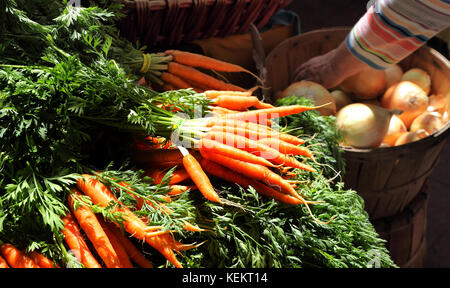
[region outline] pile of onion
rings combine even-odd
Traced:
[[[375,105],[360,103],[352,103],[342,108],[338,113],[336,117],[336,125],[343,135],[344,141],[344,145],[352,146],[358,148],[369,148],[378,147],[382,142],[388,131],[391,118],[394,112]]]
[[[362,100],[375,99],[385,91],[386,87],[386,75],[384,70],[379,70],[369,67],[364,70],[354,75],[347,78],[340,84],[340,88],[346,92],[349,92],[353,94],[355,99]]]
[[[416,131],[423,130],[430,134],[431,134],[440,129],[444,124],[441,114],[437,112],[433,112],[425,111],[413,120],[412,125],[411,123],[410,131],[414,132]]]
[[[339,89],[337,89],[330,92],[334,99],[336,107],[337,112],[338,111],[345,106],[350,104],[353,103],[353,102],[349,94]]]
[[[430,135],[424,130],[419,130],[417,131],[413,131],[415,132],[410,131],[403,134],[396,140],[395,145],[396,146],[402,145],[417,141],[426,137]]]
[[[390,109],[397,109],[404,112],[399,116],[405,124],[408,129],[409,129],[413,120],[427,109],[428,105],[428,97],[424,90],[420,87],[414,83],[409,81],[402,81],[388,88],[384,94],[381,99],[381,104],[383,108]]]
[[[328,90],[323,86],[315,82],[303,80],[293,83],[281,92],[282,93],[278,96],[282,98],[291,96],[304,97],[309,99],[317,106],[323,105],[328,103],[330,104],[316,110],[323,116],[336,115],[336,106],[334,98]]]

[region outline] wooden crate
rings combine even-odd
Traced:
[[[274,13],[289,4],[293,0],[151,0],[121,0],[125,7],[123,12],[125,16],[119,23],[120,30],[124,36],[134,43],[138,42],[149,47],[168,47],[200,39],[205,39],[213,37],[222,37],[230,35],[248,33],[251,22],[261,29],[269,20]]]
[[[350,147],[343,147],[346,164],[346,171],[344,179],[347,188],[351,188],[357,191],[365,201],[365,207],[371,219],[376,219],[395,215],[403,211],[419,192],[428,176],[436,165],[439,155],[450,133],[450,121],[442,129],[419,141],[400,146],[384,148],[366,149],[357,149]],[[335,48],[343,41],[350,30],[348,27],[339,27],[312,31],[286,40],[280,44],[267,56],[265,64],[267,71],[265,86],[271,89],[266,90],[266,99],[274,99],[277,92],[281,91],[291,84],[295,75],[296,68],[314,56],[319,56]],[[450,66],[449,61],[435,50],[427,46],[424,46],[400,63],[403,69],[418,67],[427,71],[430,75],[432,82],[432,88],[431,93],[441,93],[450,97]]]

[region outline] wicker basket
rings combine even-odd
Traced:
[[[419,192],[428,176],[436,164],[440,153],[450,133],[450,121],[443,128],[431,135],[416,142],[396,147],[369,149],[357,149],[349,147],[344,147],[344,155],[346,162],[346,172],[344,180],[347,187],[356,190],[365,201],[365,207],[371,219],[375,219],[394,215],[404,210]],[[296,68],[311,58],[325,53],[338,46],[349,32],[349,28],[333,28],[316,30],[286,40],[280,44],[267,56],[265,65],[267,70],[267,75],[265,85],[271,88],[267,96],[272,97],[277,91],[281,91],[291,83]],[[424,69],[430,74],[432,81],[432,93],[442,93],[450,96],[450,65],[448,60],[429,46],[424,46],[400,63],[403,69],[418,67]]]
[[[252,22],[259,28],[263,27],[275,12],[289,4],[293,0],[167,0],[121,0],[124,5],[124,17],[119,25],[121,31],[130,41],[151,47],[168,47],[200,39],[246,33],[249,31],[249,26]]]

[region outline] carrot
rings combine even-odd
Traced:
[[[284,117],[285,116],[297,114],[306,111],[318,109],[329,104],[325,104],[318,106],[311,107],[300,105],[296,105],[284,106],[255,110],[226,115],[227,119],[236,119],[244,121],[259,122],[269,119]]]
[[[195,157],[188,153],[183,156],[183,164],[188,174],[204,197],[211,201],[220,203],[222,202],[210,181],[208,177],[203,170],[201,166]]]
[[[173,60],[178,63],[189,66],[194,67],[212,70],[223,72],[247,72],[247,70],[240,66],[203,55],[184,51],[176,50],[168,50],[164,52],[169,55],[173,56]]]
[[[136,238],[144,241],[156,249],[177,268],[182,268],[182,266],[176,258],[173,249],[182,249],[182,245],[175,245],[169,234],[157,235],[148,230],[149,227],[130,210],[123,206],[122,207],[118,207],[114,210],[124,213],[123,217],[125,220],[123,223],[125,230]],[[77,182],[78,188],[85,194],[90,197],[94,204],[104,207],[108,206],[111,201],[117,202],[117,200],[110,190],[105,185],[94,178],[90,175],[83,174],[81,178]]]
[[[123,245],[109,227],[104,220],[98,217],[99,222],[102,228],[110,241],[110,242],[117,254],[119,259],[122,264],[122,268],[133,268],[133,266],[131,263],[129,256],[126,251]]]
[[[203,158],[200,162],[201,165],[204,170],[208,173],[224,180],[231,183],[235,183],[245,188],[247,188],[250,184],[250,180],[246,177],[235,172],[219,164],[209,160],[205,158]]]
[[[179,185],[171,185],[170,188],[170,192],[169,190],[168,195],[173,196],[179,195],[189,190],[191,190],[191,191],[196,189],[198,188],[194,185],[189,186]]]
[[[257,164],[265,166],[274,167],[274,165],[269,161],[263,158],[250,153],[244,150],[238,149],[231,145],[227,145],[222,142],[217,141],[204,137],[199,141],[198,149],[213,153],[215,153],[230,157],[231,158],[251,163]]]
[[[218,97],[223,95],[234,96],[252,96],[252,92],[250,91],[236,91],[218,90],[207,90],[203,92],[207,98],[212,99],[214,99]]]
[[[15,268],[40,268],[40,266],[36,263],[29,257],[23,252],[13,245],[9,243],[5,243],[0,247],[0,251],[1,255],[6,261],[10,267]]]
[[[251,186],[259,193],[267,197],[272,198],[280,202],[281,202],[292,205],[296,205],[301,204],[305,202],[300,199],[302,197],[294,197],[290,195],[285,194],[272,188],[257,181],[253,181],[249,180],[251,181],[250,186]]]
[[[96,216],[93,212],[88,206],[82,204],[78,207],[75,207],[76,196],[80,196],[82,195],[77,188],[73,187],[70,194],[68,198],[69,206],[73,214],[77,220],[82,230],[84,231],[96,250],[99,255],[105,263],[108,268],[122,268],[125,266],[121,262],[117,253],[111,243],[105,232],[101,226]]]
[[[201,232],[205,231],[205,230],[193,224],[186,221],[184,221],[184,223],[183,228],[188,231],[195,232]]]
[[[164,82],[170,85],[176,89],[186,89],[191,88],[191,85],[179,77],[168,72],[162,72],[161,76],[160,77]]]
[[[162,91],[164,92],[169,91],[176,90],[176,88],[168,83],[164,83],[164,85],[162,87]]]
[[[64,239],[68,246],[75,254],[75,255],[83,265],[87,268],[102,268],[89,249],[87,244],[82,236],[81,231],[72,214],[70,212],[61,218],[64,223],[64,227],[62,230],[65,238]]]
[[[10,268],[10,267],[4,258],[0,256],[0,268]]]
[[[28,256],[37,264],[42,268],[61,268],[57,265],[51,260],[46,257],[42,254],[37,251],[32,251]]]
[[[133,161],[137,164],[145,165],[150,166],[153,168],[166,168],[173,167],[176,165],[181,165],[183,156],[180,153],[178,149],[156,149],[154,150],[139,150],[133,151]],[[198,158],[200,155],[196,151],[191,151],[191,154]]]
[[[259,139],[259,143],[260,143],[277,150],[284,154],[298,155],[305,156],[311,159],[312,160],[314,160],[314,156],[312,152],[312,151],[307,148],[302,146],[298,146],[284,141],[277,138],[262,138],[264,139]]]
[[[238,96],[222,95],[212,100],[212,104],[225,108],[233,110],[246,110],[251,107],[265,107],[265,105],[262,105],[257,97],[253,96]],[[268,104],[272,107],[274,107],[272,105]]]
[[[189,175],[185,168],[179,168],[174,170],[169,181],[169,184],[176,184],[184,181],[188,179],[189,179]],[[150,169],[145,172],[143,176],[146,176],[151,178],[154,180],[154,184],[160,184],[162,181],[167,172],[166,170],[156,169]]]
[[[178,76],[186,81],[192,81],[199,82],[203,83],[209,87],[219,90],[246,91],[245,89],[229,83],[223,81],[203,73],[196,69],[176,62],[170,62],[168,65],[168,72]]]
[[[239,111],[232,110],[225,108],[217,106],[214,106],[210,108],[210,109],[214,116],[215,115],[221,115],[231,113],[238,113]]]
[[[137,264],[139,267],[144,268],[153,268],[152,264],[130,240],[126,236],[119,228],[110,223],[106,223],[111,231],[115,235],[122,245],[126,252],[133,262]]]
[[[311,172],[317,172],[314,168],[309,165],[300,162],[296,159],[280,152],[268,146],[264,145],[252,140],[245,137],[230,133],[217,132],[213,131],[209,131],[207,134],[208,138],[234,147],[239,148],[252,153],[263,158],[267,159],[274,164],[283,165],[296,168],[302,169]]]
[[[222,165],[234,171],[252,179],[262,181],[267,184],[279,188],[283,192],[291,195],[298,198],[298,194],[289,182],[288,182],[279,175],[264,166],[233,159],[232,158],[217,154],[203,152],[202,155],[205,158],[209,160]]]

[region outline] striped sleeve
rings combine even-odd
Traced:
[[[364,16],[357,22],[348,35],[346,39],[347,46],[354,56],[376,69],[386,69],[392,64],[397,63],[412,53],[423,45],[431,38],[450,25],[450,0],[376,0],[374,4],[370,6]]]

